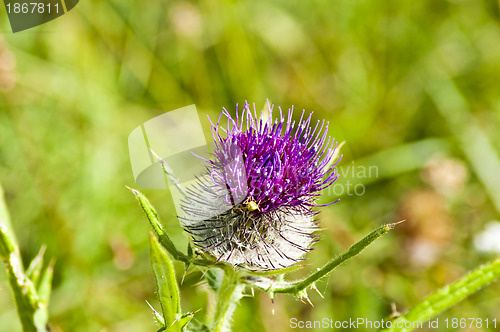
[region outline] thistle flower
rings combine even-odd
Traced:
[[[337,146],[331,138],[327,138],[328,122],[318,120],[315,125],[311,125],[312,112],[307,118],[304,110],[298,123],[292,120],[293,106],[285,117],[279,107],[279,118],[272,119],[272,108],[269,104],[270,115],[266,120],[258,116],[254,108],[253,115],[247,103],[239,115],[237,105],[235,120],[224,107],[216,124],[211,121],[214,144],[211,161],[206,159],[207,167],[205,173],[198,177],[196,183],[187,189],[187,196],[182,202],[182,208],[185,214],[181,219],[181,224],[192,237],[196,246],[222,260],[254,270],[271,270],[290,266],[303,258],[317,238],[313,233],[318,227],[315,217],[317,212],[312,209],[319,206],[314,203],[321,190],[331,185],[338,177],[334,168],[337,162],[333,163],[334,153]],[[226,127],[220,127],[224,116]]]

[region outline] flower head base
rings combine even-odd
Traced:
[[[293,107],[285,117],[279,108],[279,118],[272,120],[272,106],[269,106],[270,115],[266,121],[246,104],[241,113],[236,109],[236,120],[224,108],[216,124],[212,124],[212,132],[215,142],[212,160],[207,160],[207,172],[198,178],[196,184],[186,190],[188,194],[181,205],[186,215],[181,218],[183,227],[191,234],[196,245],[221,260],[256,270],[269,270],[287,267],[301,260],[316,239],[317,224],[314,220],[316,213],[312,209],[321,190],[331,185],[338,178],[334,168],[337,162],[332,163],[336,146],[331,138],[327,137],[328,123],[317,121],[315,125],[311,125],[312,112],[306,119],[303,111],[299,122],[292,121]],[[226,129],[220,126],[222,117],[226,118]]]

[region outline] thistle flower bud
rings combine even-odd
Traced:
[[[328,123],[323,120],[311,125],[312,112],[306,119],[304,110],[298,123],[292,120],[293,107],[285,117],[279,107],[279,117],[273,120],[272,111],[273,107],[269,105],[269,115],[265,120],[246,104],[241,113],[236,109],[236,120],[224,108],[216,124],[212,123],[212,132],[215,143],[211,160],[206,160],[207,166],[205,173],[198,177],[196,183],[186,190],[187,196],[182,202],[182,208],[185,214],[181,219],[182,225],[198,247],[224,261],[254,270],[270,270],[287,267],[303,259],[304,254],[310,250],[317,237],[314,233],[317,229],[315,202],[321,191],[331,185],[337,178],[335,167],[338,161],[333,162],[336,146],[333,139],[327,137]],[[221,127],[221,121],[224,116],[226,127]]]

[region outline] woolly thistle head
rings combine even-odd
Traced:
[[[306,118],[304,110],[298,123],[292,120],[293,106],[285,117],[279,107],[279,117],[273,120],[272,108],[269,104],[269,116],[266,120],[247,104],[239,114],[237,105],[235,120],[224,107],[216,124],[211,121],[214,144],[211,160],[205,160],[207,167],[205,173],[198,177],[196,183],[187,189],[187,195],[182,202],[182,208],[185,214],[181,219],[181,224],[192,237],[196,246],[220,260],[255,270],[271,270],[288,267],[300,260],[318,238],[312,233],[317,230],[314,207],[319,207],[314,203],[321,190],[331,185],[338,177],[334,168],[337,162],[333,163],[334,153],[337,146],[331,138],[327,138],[328,122],[318,120],[315,125],[311,124],[312,113]],[[226,126],[220,126],[224,117]]]

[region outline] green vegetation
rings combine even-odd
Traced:
[[[358,318],[376,321],[411,312],[399,320],[428,317],[429,304],[437,312],[447,307],[440,294],[471,295],[437,316],[441,321],[465,318],[495,319],[500,326],[500,282],[472,294],[478,281],[498,276],[498,253],[479,250],[478,235],[500,218],[500,93],[500,13],[498,1],[327,1],[163,1],[86,1],[82,1],[66,15],[39,27],[12,34],[5,13],[0,15],[3,36],[0,41],[0,179],[12,222],[7,229],[15,231],[23,266],[30,267],[24,273],[36,280],[30,294],[45,293],[48,288],[36,288],[54,267],[48,315],[53,331],[158,331],[159,325],[147,303],[156,309],[158,319],[168,305],[179,315],[167,317],[181,325],[189,319],[194,323],[217,308],[208,288],[218,288],[217,271],[210,270],[208,284],[202,277],[203,271],[193,263],[184,277],[186,262],[157,264],[156,269],[170,275],[175,270],[181,300],[160,304],[150,258],[167,255],[149,234],[151,228],[133,196],[125,186],[136,188],[128,158],[127,136],[136,126],[164,112],[195,103],[200,114],[215,117],[224,105],[231,111],[236,103],[255,102],[260,109],[267,98],[278,106],[314,111],[314,118],[330,120],[329,133],[340,142],[345,141],[338,183],[320,199],[325,204],[340,197],[340,202],[320,210],[321,240],[307,257],[305,268],[291,272],[289,280],[301,280],[382,225],[407,220],[314,285],[320,294],[308,292],[314,307],[286,294],[277,294],[272,301],[264,291],[245,292],[233,315],[234,331],[290,331],[290,319],[343,321]],[[173,246],[188,260],[186,236],[180,228],[169,191],[143,190],[157,210]],[[10,287],[10,275],[0,268],[0,325],[5,332],[19,332],[22,328]],[[37,255],[44,244],[44,261]],[[207,120],[205,136],[211,138]]]

